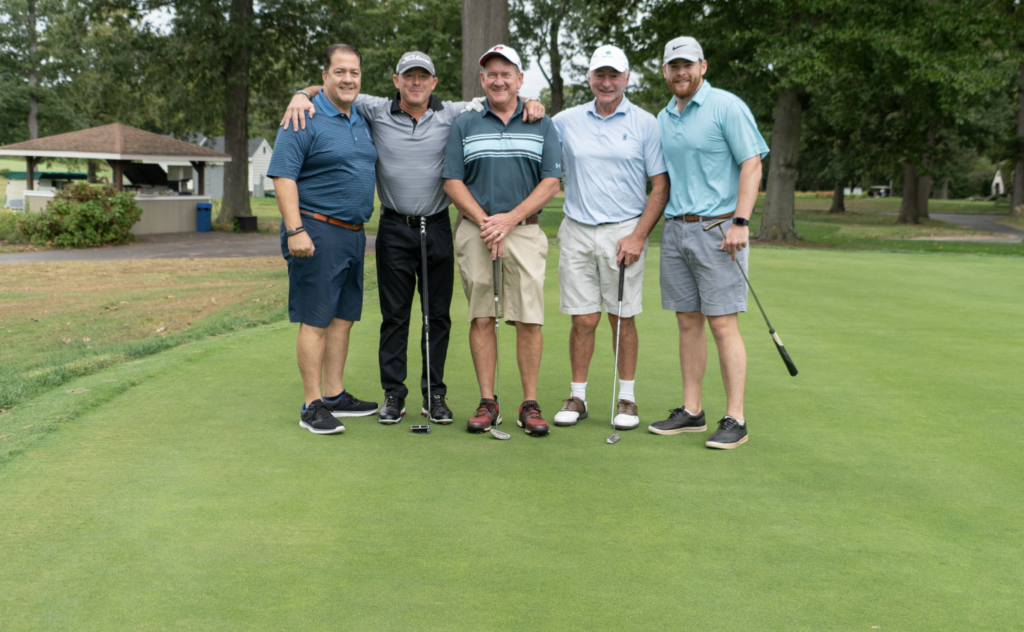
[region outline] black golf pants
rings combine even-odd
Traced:
[[[422,299],[414,295],[417,287],[422,288],[423,277],[419,218],[409,218],[382,211],[376,242],[378,289],[382,319],[380,331],[379,360],[382,387],[386,394],[406,398],[407,354],[411,310],[415,299],[422,304]],[[446,394],[446,387],[443,378],[451,326],[450,309],[453,292],[454,272],[454,250],[449,214],[445,211],[428,220],[426,231],[430,328],[431,394]],[[425,332],[421,332],[420,348],[424,359],[421,368],[421,392],[426,396]]]

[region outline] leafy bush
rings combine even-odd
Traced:
[[[17,220],[18,216],[12,211],[4,209],[0,209],[0,241],[5,241],[9,243],[15,243],[23,241],[23,237],[17,227]]]
[[[111,186],[74,183],[59,191],[47,210],[39,213],[29,213],[17,221],[17,228],[36,246],[55,245],[62,248],[74,248],[93,247],[110,244],[122,244],[136,241],[129,229],[140,219],[142,212],[131,193],[117,191]]]

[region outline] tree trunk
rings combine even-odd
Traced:
[[[931,176],[919,176],[917,184],[917,214],[918,220],[929,219],[928,207],[932,184],[932,180]]]
[[[789,89],[780,92],[777,99],[771,145],[771,158],[769,170],[765,205],[761,225],[754,238],[761,242],[776,241],[791,242],[801,239],[795,230],[794,217],[794,196],[802,117],[802,108],[797,90]]]
[[[97,165],[95,160],[87,160],[87,183],[97,183]]]
[[[1015,147],[1016,151],[1011,202],[1011,213],[1015,215],[1024,215],[1024,61],[1018,68],[1018,106],[1016,126],[1016,142]]]
[[[27,121],[29,140],[38,139],[38,100],[36,89],[38,83],[37,60],[38,43],[36,29],[37,24],[35,0],[28,0],[26,12],[26,17],[28,37],[28,67],[27,82],[29,90],[29,111]]]
[[[561,73],[562,58],[559,48],[559,34],[562,20],[564,13],[563,9],[568,5],[567,1],[552,20],[549,33],[550,37],[549,56],[551,67],[551,79],[550,83],[551,93],[551,108],[549,115],[553,117],[564,108],[564,84]]]
[[[919,180],[916,171],[916,164],[912,161],[907,161],[905,167],[901,205],[897,221],[898,224],[919,224],[917,209],[918,197],[917,187]]]
[[[944,200],[948,199],[948,177],[945,177],[940,180],[938,185],[938,189],[935,195],[935,199],[940,199]]]
[[[844,182],[841,180],[837,180],[835,184],[832,200],[832,205],[829,212],[832,213],[840,213],[845,212],[844,191]]]
[[[462,98],[467,101],[485,94],[479,80],[479,57],[494,45],[509,43],[509,25],[508,0],[462,0]]]
[[[224,195],[217,221],[222,224],[230,224],[233,217],[251,214],[248,186],[248,116],[250,57],[249,42],[253,9],[253,0],[232,0],[231,8],[230,35],[232,39],[225,63],[225,116],[224,120],[225,142],[225,152],[231,156],[232,161],[224,165]]]

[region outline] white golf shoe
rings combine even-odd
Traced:
[[[639,424],[639,418],[636,404],[631,401],[619,398],[617,406],[617,414],[614,418],[613,423],[613,427],[617,430],[629,430],[637,428]]]
[[[553,420],[554,425],[562,427],[572,426],[578,423],[581,419],[586,419],[588,415],[586,402],[577,397],[570,397],[564,401],[562,409],[555,414]]]

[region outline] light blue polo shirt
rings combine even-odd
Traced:
[[[378,156],[366,119],[353,107],[350,115],[342,114],[322,91],[313,99],[318,115],[306,121],[306,129],[286,130],[279,128],[273,154],[267,174],[270,178],[281,177],[296,181],[301,209],[323,214],[349,223],[362,224],[369,220],[374,208],[374,167]]]
[[[705,81],[680,115],[675,96],[658,115],[662,145],[669,173],[671,190],[665,213],[666,219],[685,214],[712,217],[736,211],[741,163],[757,155],[767,156],[769,149],[757,128],[753,115],[742,100],[729,92],[712,88],[709,82]]]
[[[640,216],[646,205],[646,184],[649,177],[666,172],[658,123],[654,116],[630,103],[624,96],[615,111],[605,119],[597,113],[595,101],[562,111],[552,119],[561,142],[563,167],[565,174],[565,215],[578,222],[589,225],[621,222]]]

